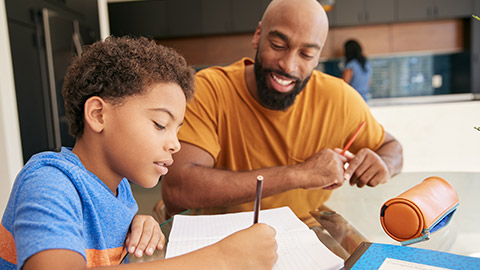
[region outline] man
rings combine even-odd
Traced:
[[[366,104],[357,92],[341,80],[313,70],[317,65],[328,34],[328,19],[321,5],[316,0],[274,0],[268,6],[252,40],[252,45],[256,52],[255,62],[245,58],[225,68],[215,67],[200,71],[196,76],[196,95],[188,106],[184,125],[178,134],[183,149],[176,154],[174,163],[162,183],[162,194],[168,213],[174,214],[186,209],[203,208],[203,213],[252,211],[255,192],[256,176],[264,176],[262,209],[287,205],[308,224],[309,211],[322,205],[330,197],[331,191],[347,181],[358,186],[375,186],[386,181],[402,169],[402,149],[399,143],[375,120]],[[348,140],[364,120],[366,124],[350,149],[355,155],[348,153],[344,156],[339,154]],[[348,161],[349,168],[343,168]]]

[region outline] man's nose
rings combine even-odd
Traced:
[[[298,59],[296,54],[292,51],[288,52],[287,51],[279,61],[279,66],[284,73],[293,75],[297,70],[298,68]]]

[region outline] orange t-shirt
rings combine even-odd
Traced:
[[[349,150],[354,153],[365,147],[375,150],[384,142],[384,129],[374,118],[367,105],[358,93],[341,79],[330,76],[315,70],[304,90],[297,96],[294,104],[285,111],[277,111],[264,108],[252,97],[247,88],[244,75],[246,65],[254,63],[251,59],[245,58],[227,67],[212,67],[198,72],[196,76],[196,92],[193,100],[188,104],[184,123],[179,133],[179,140],[198,146],[212,155],[215,160],[215,168],[237,171],[253,170],[261,168],[296,164],[305,160],[313,154],[324,148],[343,148],[362,121],[367,121],[366,125]],[[295,189],[262,199],[262,208],[289,206],[302,220],[310,217],[309,211],[318,208],[329,198],[331,191],[319,189],[315,190]],[[253,211],[253,202],[235,206],[211,209],[203,209],[205,213]]]

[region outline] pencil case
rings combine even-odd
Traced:
[[[450,221],[459,204],[459,199],[455,190],[448,181],[439,177],[428,177],[419,184],[402,193],[396,197],[385,202],[381,208],[380,217],[381,224],[384,230],[389,236],[403,245],[407,245],[422,241],[428,240],[431,234],[446,226]]]

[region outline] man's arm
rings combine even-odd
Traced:
[[[210,207],[236,205],[254,200],[257,175],[263,175],[264,179],[262,196],[266,197],[297,188],[319,188],[335,184],[343,183],[343,164],[347,160],[331,149],[324,149],[310,157],[305,162],[290,166],[271,167],[252,171],[237,172],[212,168],[214,164],[214,159],[209,153],[198,147],[187,143],[181,143],[182,149],[174,155],[175,162],[170,168],[169,172],[162,180],[162,196],[169,214],[176,214],[186,209],[205,208]]]
[[[403,164],[403,159],[402,146],[393,136],[386,132],[385,135],[384,141],[380,147],[375,152],[370,149],[364,148],[359,151],[355,156],[351,155],[347,157],[349,160],[349,166],[346,170],[344,175],[345,181],[350,181],[351,186],[356,184],[359,188],[367,185],[372,187],[385,182],[401,171]]]

